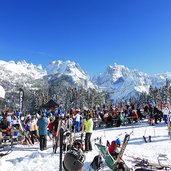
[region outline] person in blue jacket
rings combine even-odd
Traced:
[[[47,149],[47,130],[48,120],[46,116],[46,113],[42,113],[41,117],[38,119],[37,123],[39,134],[40,148],[41,152],[42,151]]]

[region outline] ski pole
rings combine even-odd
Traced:
[[[147,127],[144,132],[144,136],[145,136],[147,129]]]

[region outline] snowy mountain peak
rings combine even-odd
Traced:
[[[127,77],[129,75],[130,71],[130,70],[123,65],[119,65],[115,63],[114,62],[114,66],[109,65],[106,70],[106,75],[112,76],[112,79],[116,81],[117,79],[123,77]]]
[[[7,62],[3,61],[0,61],[0,65],[1,69],[0,72],[3,73],[1,72],[5,73],[1,75],[7,74],[8,75],[13,75],[14,73],[19,76],[27,75],[35,79],[37,79],[41,78],[45,75],[47,74],[45,70],[44,70],[40,64],[38,67],[32,64],[31,62],[31,64],[27,63],[24,59],[23,61],[17,61],[19,62],[11,61]]]
[[[145,74],[136,70],[131,70],[126,67],[122,65],[119,65],[115,63],[114,66],[109,65],[104,73],[99,76],[95,81],[95,83],[106,90],[110,92],[113,99],[122,98],[127,98],[127,97],[136,95],[137,93],[144,92],[148,93],[149,87],[151,84],[151,82],[148,76],[148,75]]]
[[[83,71],[79,65],[80,64],[76,64],[76,63],[69,60],[65,61],[57,60],[58,61],[54,61],[49,64],[46,68],[47,72],[48,75],[55,74],[66,74],[75,76],[81,78],[85,79],[87,78],[87,74]]]
[[[93,90],[96,86],[91,82],[89,75],[85,74],[87,73],[81,69],[80,65],[72,61],[68,60],[67,61],[55,60],[57,61],[52,61],[46,68],[47,73],[50,77],[52,75],[54,76],[49,78],[52,80],[53,78],[53,81],[56,74],[56,78],[59,78],[61,76],[66,75],[67,77],[71,82],[72,83],[79,86],[83,86],[85,88],[93,88]]]
[[[123,65],[119,65],[115,63],[113,66],[109,65],[103,73],[98,76],[93,78],[93,83],[90,79],[89,75],[81,68],[79,64],[69,60],[65,61],[58,60],[52,61],[45,69],[40,65],[36,66],[31,63],[27,63],[25,60],[16,62],[14,61],[10,61],[8,62],[0,60],[0,76],[1,74],[0,82],[8,82],[8,84],[15,85],[18,83],[27,87],[31,87],[33,83],[32,80],[41,79],[45,79],[45,76],[48,81],[54,83],[63,80],[67,82],[71,85],[80,86],[86,88],[98,89],[97,85],[103,89],[109,92],[113,99],[122,98],[127,98],[134,95],[144,92],[148,93],[150,86],[158,88],[165,85],[167,80],[171,80],[171,73],[169,72],[161,74],[151,75],[141,72],[137,70],[131,70]]]

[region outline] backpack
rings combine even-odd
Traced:
[[[98,171],[101,167],[102,165],[102,159],[101,155],[96,155],[98,156],[95,156],[91,164],[90,165],[93,169]]]

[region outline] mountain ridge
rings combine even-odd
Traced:
[[[1,76],[0,80],[1,84],[5,81],[7,81],[11,84],[16,84],[17,82],[21,82],[21,85],[28,87],[32,87],[32,80],[36,81],[38,79],[48,79],[50,82],[55,80],[57,81],[61,78],[65,79],[71,84],[75,86],[81,86],[88,90],[88,88],[95,89],[100,89],[108,91],[110,94],[112,99],[125,98],[136,95],[140,93],[144,92],[148,93],[150,86],[156,87],[158,88],[166,84],[166,80],[171,80],[171,72],[167,72],[162,74],[155,74],[151,75],[146,73],[141,72],[136,69],[131,70],[123,65],[119,65],[116,63],[107,66],[105,71],[97,76],[95,76],[91,79],[87,72],[83,70],[79,64],[69,60],[66,61],[58,60],[53,61],[43,68],[41,64],[37,66],[31,63],[27,63],[25,60],[16,62],[14,61],[10,61],[8,62],[0,60],[0,72]]]

